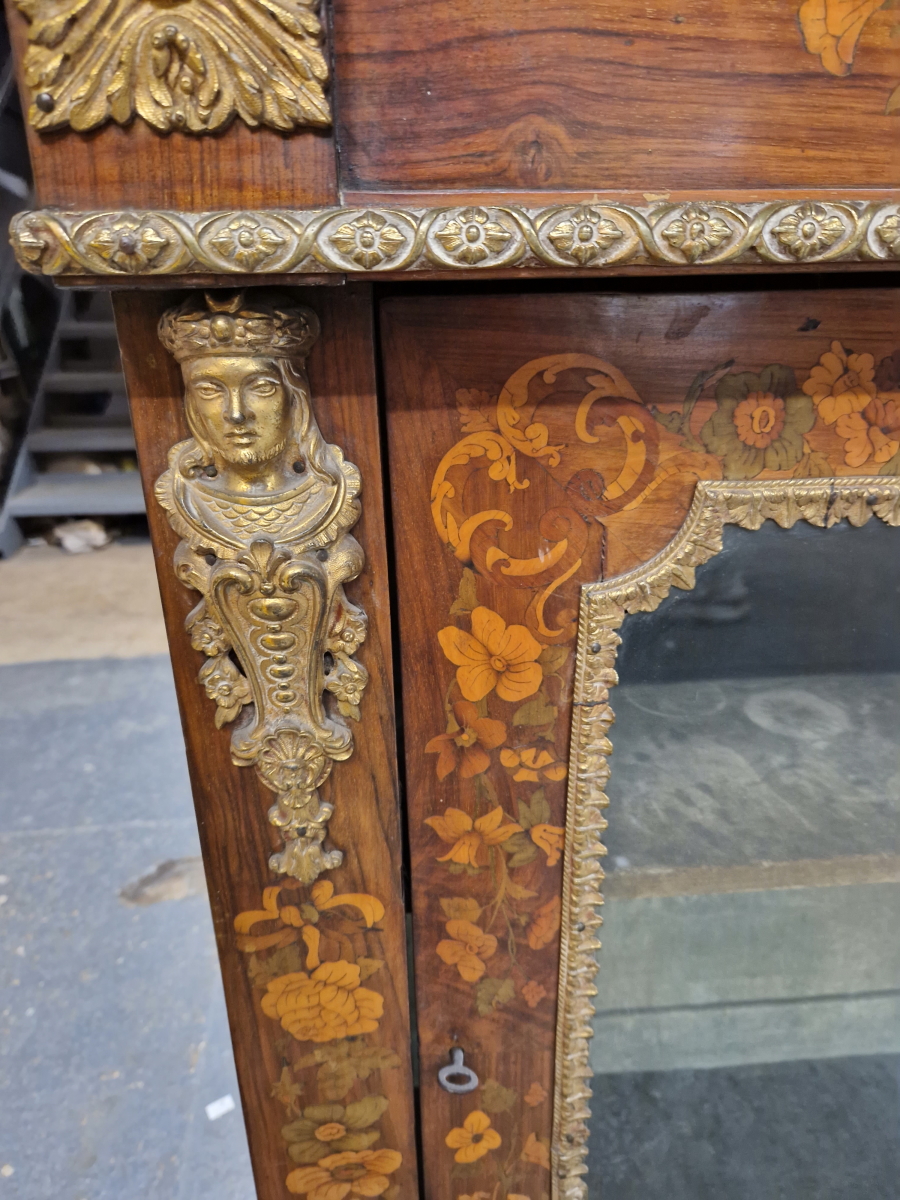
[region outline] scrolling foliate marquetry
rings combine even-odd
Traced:
[[[266,125],[286,132],[301,126],[330,126],[330,109],[322,88],[329,76],[316,0],[179,0],[161,4],[151,0],[14,0],[30,24],[22,74],[33,95],[27,118],[34,127],[44,132],[66,125],[83,132],[111,120],[124,125],[138,115],[156,130],[204,133],[222,129],[236,116],[251,126]]]
[[[562,1200],[583,1200],[590,1072],[587,1053],[601,894],[605,792],[618,628],[626,612],[655,608],[671,586],[692,588],[695,567],[719,551],[724,523],[757,529],[763,522],[861,525],[874,516],[900,526],[900,351],[883,343],[847,330],[846,339],[813,338],[761,358],[758,346],[747,362],[710,343],[676,388],[659,383],[655,405],[623,348],[615,363],[583,350],[546,353],[511,371],[502,386],[459,388],[455,394],[459,435],[432,468],[430,503],[435,533],[444,547],[459,594],[434,623],[435,660],[443,664],[444,697],[412,752],[432,764],[438,787],[426,795],[422,849],[437,864],[426,898],[428,928],[418,944],[447,985],[468,993],[484,1048],[509,1013],[535,1033],[557,999],[555,1082],[551,1116],[548,1077],[519,1088],[511,1072],[485,1084],[463,1120],[443,1129],[446,1167],[458,1188],[504,1200],[548,1191]],[[492,368],[481,366],[468,382],[487,383]]]
[[[270,859],[271,868],[308,884],[343,861],[341,851],[323,845],[333,807],[320,801],[318,791],[336,761],[347,760],[354,748],[348,717],[357,721],[368,672],[353,656],[366,634],[366,616],[344,593],[343,584],[358,575],[364,563],[362,548],[348,532],[359,518],[360,476],[337,447],[324,442],[312,413],[304,360],[319,331],[315,314],[274,294],[211,296],[165,312],[160,324],[160,339],[181,364],[185,385],[185,414],[194,436],[171,448],[168,469],[158,480],[155,494],[182,540],[175,554],[175,574],[203,597],[186,620],[193,647],[207,656],[198,678],[216,708],[216,727],[234,722],[231,745],[236,766],[254,765],[262,782],[277,796],[268,818],[282,833],[285,848]]]

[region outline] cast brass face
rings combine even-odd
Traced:
[[[240,295],[221,301],[208,295],[203,309],[190,302],[163,315],[160,338],[181,363],[185,387],[185,411],[193,437],[174,446],[155,492],[182,540],[175,555],[176,574],[204,597],[186,620],[193,647],[207,656],[198,678],[217,706],[216,727],[234,722],[231,745],[235,765],[255,765],[262,782],[278,796],[268,818],[282,833],[285,848],[270,859],[272,868],[308,883],[341,863],[342,852],[323,848],[332,805],[320,801],[318,791],[335,762],[349,758],[354,744],[346,718],[357,719],[368,672],[352,657],[366,635],[366,615],[348,600],[341,585],[359,574],[364,561],[360,545],[347,533],[359,517],[359,473],[336,448],[324,442],[312,415],[303,361],[319,330],[313,312],[264,297],[247,304]]]
[[[181,364],[185,385],[185,410],[188,422],[198,441],[209,446],[222,491],[266,492],[285,487],[289,468],[284,459],[291,427],[291,402],[275,361],[262,357],[221,356],[189,360]]]

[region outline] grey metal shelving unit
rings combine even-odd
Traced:
[[[12,554],[23,542],[22,522],[29,518],[124,517],[145,511],[137,470],[113,468],[134,464],[134,443],[108,293],[61,290],[55,326],[49,336],[56,304],[50,292],[43,293],[36,318],[24,299],[30,285],[45,287],[23,276],[5,236],[0,231],[0,391],[8,398],[14,388],[16,403],[3,406],[15,412],[4,435],[5,461],[0,464],[0,557]],[[11,215],[31,204],[29,164],[8,39],[0,8],[0,228],[4,233]],[[71,455],[94,461],[99,473],[59,470],[60,460]]]
[[[22,544],[23,535],[19,522],[30,517],[56,518],[124,516],[145,512],[139,476],[135,469],[108,469],[98,474],[53,470],[53,458],[63,455],[101,456],[134,454],[134,442],[109,299],[107,293],[67,291],[62,296],[60,316],[33,403],[27,427],[0,513],[0,554],[9,556]]]
[[[0,362],[0,504],[17,447],[20,423],[28,402],[26,382],[12,341],[7,335],[6,326],[21,274],[5,234],[7,223],[14,212],[28,202],[30,194],[29,172],[24,131],[19,114],[15,84],[14,65],[5,23],[0,10],[0,230]]]

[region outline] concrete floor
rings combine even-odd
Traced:
[[[0,560],[0,664],[8,663],[105,657],[123,658],[168,653],[152,554],[148,544],[113,544],[97,552],[70,556],[55,546],[26,547],[11,558]]]
[[[117,546],[75,559],[57,550],[27,550],[0,565],[0,1108],[0,1200],[250,1200],[255,1197],[209,914],[198,861],[199,849],[171,675],[165,645],[149,546]],[[205,1106],[230,1093],[237,1108],[212,1123]]]

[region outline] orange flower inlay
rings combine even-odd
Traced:
[[[318,1141],[327,1142],[337,1140],[345,1136],[347,1132],[346,1127],[338,1121],[333,1121],[317,1127],[314,1132],[314,1136]]]
[[[452,1129],[445,1138],[445,1144],[456,1151],[454,1158],[457,1163],[470,1163],[476,1161],[492,1150],[497,1149],[501,1144],[502,1140],[498,1132],[491,1127],[491,1119],[483,1112],[475,1110],[466,1117],[462,1126]]]
[[[876,387],[874,380],[874,359],[872,355],[848,353],[839,341],[833,341],[830,350],[821,355],[819,363],[812,367],[809,379],[802,385],[802,390],[813,399],[819,415],[827,426],[833,424],[839,417],[862,411],[875,395]]]
[[[527,929],[527,940],[530,947],[535,950],[541,949],[553,940],[560,927],[561,913],[560,897],[556,896],[551,900],[537,909],[532,920]]]
[[[539,782],[541,777],[556,782],[565,778],[567,771],[566,764],[558,760],[549,751],[532,748],[519,749],[521,750],[505,749],[500,754],[501,763],[507,768],[514,771],[513,779],[517,782]]]
[[[387,1177],[398,1169],[402,1163],[402,1156],[398,1151],[385,1149],[380,1150],[348,1151],[323,1158],[315,1166],[303,1167],[293,1171],[287,1176],[286,1185],[290,1193],[307,1196],[309,1200],[342,1200],[350,1194],[365,1197],[381,1196],[391,1183]]]
[[[438,630],[438,638],[444,654],[457,668],[457,682],[465,699],[477,703],[494,689],[501,700],[518,702],[537,692],[542,682],[543,672],[537,660],[544,648],[523,625],[507,625],[502,616],[480,605],[471,614],[472,633],[467,633],[454,625]]]
[[[529,980],[522,988],[522,995],[529,1007],[534,1008],[548,995],[547,991],[541,984],[533,980]]]
[[[535,1081],[530,1086],[524,1097],[525,1103],[531,1107],[535,1107],[542,1103],[547,1098],[548,1094],[546,1090],[539,1082]]]
[[[369,894],[345,893],[334,895],[334,885],[328,880],[319,880],[310,889],[308,904],[279,906],[279,897],[287,888],[282,885],[269,887],[264,890],[262,899],[263,910],[246,910],[235,917],[234,926],[237,935],[237,948],[244,953],[256,953],[270,949],[279,949],[301,939],[305,943],[307,954],[305,966],[311,971],[321,964],[321,932],[317,927],[321,913],[344,906],[357,909],[368,927],[383,919],[386,911],[381,901]],[[277,921],[280,927],[273,932],[258,934],[251,934],[257,924]]]
[[[749,395],[735,407],[733,418],[738,438],[745,444],[760,449],[765,449],[779,437],[784,427],[786,418],[784,400],[769,393],[756,392]]]
[[[550,1169],[549,1146],[546,1141],[538,1139],[532,1131],[526,1142],[521,1156],[521,1160],[542,1166],[548,1170]]]
[[[438,857],[438,861],[446,861],[473,866],[485,866],[489,860],[487,848],[505,842],[514,834],[522,831],[521,825],[511,822],[503,825],[504,815],[502,807],[498,806],[485,816],[473,821],[468,814],[454,807],[447,808],[443,815],[427,818],[425,823],[435,830],[444,842],[451,843],[453,848],[445,855]]]
[[[860,467],[871,458],[877,463],[885,463],[895,456],[900,448],[900,393],[890,399],[878,396],[869,402],[862,411],[840,416],[835,424],[836,432],[845,440],[844,455],[845,462],[852,467]]]
[[[799,10],[799,18],[806,48],[810,53],[818,55],[824,68],[834,76],[845,76],[851,71],[857,43],[864,27],[872,15],[885,4],[883,0],[805,0]]]
[[[443,780],[459,766],[461,778],[469,778],[482,773],[491,765],[488,751],[500,746],[506,740],[507,728],[503,722],[485,717],[480,717],[474,704],[468,701],[458,701],[452,707],[455,729],[431,739],[425,747],[426,753],[438,753],[437,774],[439,780]]]
[[[261,1003],[263,1011],[269,1017],[279,1020],[283,1028],[299,1041],[326,1042],[375,1031],[378,1027],[378,1020],[383,1014],[383,998],[379,993],[360,987],[360,966],[342,960],[323,964],[310,973],[293,972],[272,980]]]
[[[533,842],[547,854],[547,866],[552,867],[559,862],[564,843],[564,828],[546,824],[540,824],[532,827],[529,832]]]
[[[477,982],[483,975],[486,968],[483,960],[492,956],[497,949],[497,940],[495,936],[485,933],[477,926],[467,920],[455,919],[446,923],[446,930],[452,940],[443,940],[437,944],[437,954],[447,964],[456,966],[462,978],[468,982]]]

